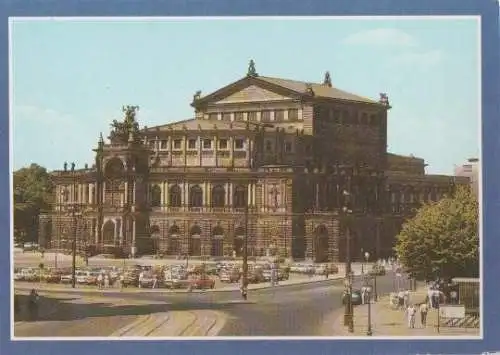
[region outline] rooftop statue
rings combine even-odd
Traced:
[[[138,140],[139,125],[136,119],[136,114],[139,109],[139,106],[132,106],[128,105],[122,107],[122,111],[125,113],[123,121],[114,120],[111,124],[112,129],[110,135],[110,140],[115,142],[126,143],[130,140],[130,136],[134,136],[134,140]]]

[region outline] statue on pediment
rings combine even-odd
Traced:
[[[197,90],[193,96],[193,102],[194,102],[200,99],[201,97],[201,90],[198,90],[198,92]]]
[[[387,93],[380,93],[379,103],[389,108],[391,107],[389,101],[389,99]]]
[[[308,83],[306,85],[306,93],[312,96],[314,96],[315,93],[314,92],[313,87],[312,89],[312,84]]]
[[[325,85],[329,87],[332,87],[331,77],[329,71],[326,71],[325,74],[324,78],[323,85]]]
[[[257,77],[258,75],[256,71],[255,64],[254,60],[252,58],[249,63],[248,69],[247,76],[253,77]]]

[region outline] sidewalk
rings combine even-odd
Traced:
[[[95,286],[78,285],[73,289],[69,284],[55,284],[24,282],[20,281],[14,283],[14,289],[19,290],[30,290],[34,288],[41,291],[52,292],[95,292],[99,290]],[[327,279],[323,276],[314,276],[310,277],[306,276],[296,276],[284,281],[280,281],[277,286],[271,286],[270,282],[255,284],[250,284],[248,288],[250,290],[255,290],[290,286],[302,284],[325,283],[345,278],[342,274],[336,274],[331,276]],[[160,288],[154,289],[148,288],[144,288],[126,287],[128,288],[123,288],[121,292],[128,293],[188,293],[187,289],[174,289]],[[231,284],[225,284],[221,287],[212,289],[202,290],[193,290],[190,292],[231,292],[238,291],[240,286],[239,283],[233,283]],[[120,291],[120,289],[116,287],[100,290],[103,293]]]
[[[438,337],[443,336],[480,336],[480,328],[462,328],[440,327],[438,333],[437,322],[437,310],[429,310],[427,318],[427,326],[423,328],[420,322],[420,315],[417,311],[415,329],[408,328],[407,318],[404,311],[395,309],[390,304],[388,294],[387,296],[379,297],[378,302],[371,304],[371,320],[372,336],[434,336]],[[368,305],[354,306],[354,333],[349,333],[347,329],[343,324],[343,320],[344,316],[343,309],[338,311],[331,315],[325,325],[324,335],[337,336],[367,336],[368,324]],[[424,301],[427,295],[425,288],[420,288],[410,294],[410,303],[417,304]]]

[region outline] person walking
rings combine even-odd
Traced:
[[[142,288],[142,281],[144,277],[144,273],[142,270],[139,275],[139,280],[138,278],[139,284],[139,288]]]
[[[99,273],[99,275],[97,277],[97,283],[98,289],[102,289],[103,277],[101,273]]]
[[[406,291],[405,289],[403,297],[404,307],[406,310],[409,307],[410,303],[410,293],[407,289]]]
[[[403,310],[405,309],[404,305],[405,307],[404,300],[404,293],[402,290],[398,292],[398,305],[401,310]]]
[[[154,290],[157,286],[158,278],[156,274],[155,274],[153,278],[153,283],[152,287]]]
[[[424,329],[426,327],[426,323],[428,310],[428,306],[427,302],[422,302],[424,303],[421,303],[419,308],[421,319],[421,324]]]
[[[415,327],[415,323],[416,309],[413,304],[410,304],[407,310],[408,326],[408,327],[412,329]]]
[[[119,278],[120,290],[123,290],[124,286],[124,277],[123,273],[119,275]]]
[[[106,274],[104,276],[104,286],[105,288],[109,288],[110,284],[110,281],[109,276],[110,275]]]

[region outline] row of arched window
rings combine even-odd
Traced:
[[[211,192],[210,206],[217,208],[226,206],[226,191],[223,185],[216,185],[212,187]],[[198,185],[194,185],[189,188],[187,206],[190,207],[203,207],[204,203],[202,188]],[[236,185],[233,190],[233,207],[238,208],[244,208],[247,203],[247,187],[243,185]],[[182,207],[182,188],[178,185],[172,185],[168,191],[168,207]],[[160,186],[154,184],[151,188],[151,207],[158,207],[162,206],[162,194]]]

